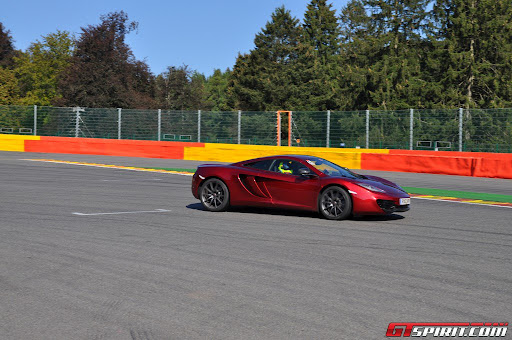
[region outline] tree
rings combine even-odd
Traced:
[[[171,110],[187,110],[208,109],[209,105],[206,98],[205,84],[206,80],[203,75],[189,69],[187,65],[178,67],[170,66],[166,71],[156,77],[156,100],[158,107]]]
[[[344,69],[349,71],[344,76],[345,85],[347,79],[351,84],[353,80],[358,80],[359,85],[363,85],[365,94],[358,97],[366,101],[366,108],[399,109],[424,106],[421,95],[424,84],[422,77],[423,63],[428,49],[423,38],[427,15],[426,8],[428,0],[408,0],[404,1],[388,0],[352,0],[343,11],[341,20],[344,25],[343,32],[348,46],[344,47],[342,60],[349,63]],[[364,79],[357,79],[359,71],[364,75]],[[361,109],[361,102],[355,104]]]
[[[136,29],[138,25],[136,22],[129,22],[127,14],[122,11],[108,14],[100,17],[102,22],[98,25],[82,28],[82,32],[77,42],[75,52],[59,83],[59,87],[63,98],[54,102],[61,105],[95,107],[149,108],[154,106],[154,78],[145,62],[136,60],[130,48],[125,42],[125,36]]]
[[[470,0],[439,0],[435,3],[432,18],[436,26],[433,35],[436,42],[436,47],[432,59],[437,61],[436,65],[440,71],[434,80],[440,88],[440,105],[452,107],[500,107],[512,105],[512,91],[509,86],[502,86],[512,81],[512,1]]]
[[[0,67],[5,67],[12,68],[14,62],[13,58],[17,55],[13,45],[13,40],[10,34],[10,31],[5,29],[2,23],[0,21]]]
[[[374,26],[362,0],[352,0],[342,9],[340,17],[341,37],[341,45],[340,56],[338,60],[340,67],[339,80],[339,91],[337,97],[337,107],[343,110],[367,109],[370,105],[371,101],[369,90],[369,79],[370,67],[379,56],[375,48],[377,31]]]
[[[378,31],[377,47],[380,53],[380,57],[371,68],[370,78],[372,82],[371,96],[375,106],[385,109],[406,109],[412,107],[423,107],[422,92],[422,73],[423,67],[422,62],[425,58],[426,52],[422,36],[426,22],[426,7],[428,0],[408,0],[404,1],[388,0],[365,0],[366,5],[372,8],[371,18]]]
[[[19,57],[15,58],[16,64],[15,72],[19,81],[21,96],[20,103],[27,105],[49,105],[55,100],[61,97],[58,91],[58,78],[68,65],[72,56],[74,47],[74,41],[72,35],[68,32],[62,31],[58,31],[43,37],[41,41],[37,41],[29,46],[26,52],[21,53]]]
[[[336,15],[336,11],[332,9],[332,4],[327,4],[326,0],[312,0],[308,5],[304,16],[303,33],[304,42],[312,46],[316,52],[322,65],[327,64],[332,56],[339,54],[340,48],[340,29]]]
[[[299,45],[298,61],[294,73],[297,77],[297,83],[300,89],[299,92],[301,96],[298,105],[302,110],[324,110],[337,108],[337,102],[338,84],[337,77],[340,72],[338,60],[340,49],[340,30],[336,16],[336,12],[332,8],[332,4],[327,4],[326,0],[312,0],[308,5],[305,13],[302,34],[301,45]]]
[[[228,93],[228,89],[229,79],[231,75],[231,71],[227,68],[225,72],[223,72],[219,69],[215,69],[213,75],[206,79],[205,88],[208,97],[207,99],[212,105],[211,109],[215,111],[229,111],[233,109],[232,103]]]
[[[0,105],[11,105],[18,104],[19,95],[18,90],[18,84],[17,80],[13,71],[4,67],[0,67]]]
[[[301,30],[298,19],[292,17],[290,12],[282,6],[277,8],[272,14],[271,19],[255,38],[255,49],[251,50],[249,54],[239,55],[235,64],[229,86],[229,92],[234,98],[236,107],[243,110],[254,110],[258,111],[275,110],[286,108],[292,109],[297,106],[296,99],[300,96],[300,91],[295,81],[294,68],[298,59]]]

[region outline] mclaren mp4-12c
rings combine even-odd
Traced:
[[[410,207],[410,196],[399,185],[379,177],[358,174],[322,158],[302,155],[281,155],[248,160],[226,165],[212,164],[200,165],[193,176],[192,183],[192,192],[195,198],[199,199],[206,210],[213,211],[222,211],[231,206],[272,207],[280,209],[293,209],[315,211],[325,218],[335,220],[342,220],[354,215],[365,215],[386,214],[409,211]]]

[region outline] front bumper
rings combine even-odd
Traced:
[[[410,205],[398,205],[396,201],[394,200],[381,199],[377,199],[376,202],[380,209],[382,209],[385,213],[404,212],[410,210]]]

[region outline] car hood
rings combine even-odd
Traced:
[[[344,180],[349,181],[355,184],[362,183],[368,184],[374,186],[383,190],[388,193],[395,195],[403,195],[408,193],[404,190],[398,185],[390,181],[380,177],[367,175],[364,175],[364,178],[354,178],[354,179],[343,177],[338,177]]]

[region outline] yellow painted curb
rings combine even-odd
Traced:
[[[16,135],[0,134],[0,151],[12,151],[25,152],[25,140],[40,140],[40,137],[38,136]]]

